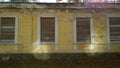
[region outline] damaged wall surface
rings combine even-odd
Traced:
[[[17,18],[16,23],[17,21],[17,42],[15,43],[10,44],[8,43],[4,43],[0,42],[0,53],[81,53],[86,52],[84,53],[104,52],[102,53],[120,52],[120,43],[112,43],[109,41],[109,37],[108,26],[109,28],[108,20],[109,16],[111,16],[120,17],[120,4],[104,3],[90,3],[86,4],[82,3],[77,4],[73,3],[60,3],[56,4],[48,3],[0,3],[0,18],[3,17],[8,17],[13,16]],[[38,37],[39,32],[38,27],[39,27],[38,24],[40,21],[40,19],[39,18],[43,16],[44,17],[51,17],[51,16],[56,18],[56,38],[56,43],[54,44],[41,44],[37,42],[39,42]],[[91,42],[89,43],[79,43],[75,42],[75,25],[76,17],[90,17],[91,19]]]

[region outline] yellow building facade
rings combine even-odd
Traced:
[[[12,44],[6,43],[0,43],[0,53],[23,53],[114,53],[112,52],[116,53],[120,52],[120,44],[118,43],[111,43],[109,37],[109,25],[108,18],[111,17],[120,17],[120,9],[119,11],[120,5],[118,4],[119,5],[111,4],[105,4],[108,6],[110,5],[110,7],[103,7],[106,5],[102,4],[98,4],[97,6],[93,4],[87,6],[93,6],[91,7],[87,7],[87,10],[85,5],[73,4],[34,4],[16,3],[2,3],[0,7],[0,17],[15,17],[17,27],[16,28],[16,42]],[[48,17],[50,16],[55,17],[55,23],[56,21],[55,27],[56,25],[55,30],[56,35],[55,38],[55,44],[39,44],[38,36],[39,32],[39,26],[38,24],[41,16],[45,16]],[[77,17],[90,17],[91,21],[91,37],[91,42],[89,43],[84,44],[78,43],[75,42],[76,37],[75,34],[75,18]]]

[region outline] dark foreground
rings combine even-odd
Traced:
[[[40,55],[37,54],[33,55],[28,54],[22,55],[24,54],[18,55],[10,55],[12,54],[6,55],[1,55],[0,66],[0,68],[120,68],[120,54],[116,53],[118,54],[113,53],[115,54],[48,54],[50,55],[46,54],[48,55],[44,54]],[[41,59],[42,58],[44,59]]]

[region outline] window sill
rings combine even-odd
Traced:
[[[83,44],[91,44],[91,42],[78,42],[73,44],[76,44],[74,45]]]
[[[89,42],[76,42],[78,43],[74,43],[74,45],[85,44],[89,44],[98,45],[102,45],[115,44],[120,44],[120,42],[109,42],[111,43],[103,42],[97,42],[93,43]]]
[[[51,42],[47,43],[33,43],[33,45],[57,45],[55,43]]]
[[[92,44],[102,45],[101,44],[105,45],[112,44],[120,44],[120,42],[109,42],[111,43],[105,42],[96,42]]]
[[[0,42],[0,45],[23,45],[20,43],[4,43]]]
[[[120,44],[120,42],[111,42],[108,44]]]

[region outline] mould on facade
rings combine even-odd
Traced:
[[[117,3],[23,3],[17,2],[19,3],[15,2],[12,2],[14,3],[0,3],[0,8],[1,10],[0,11],[6,10],[9,11],[17,11],[15,10],[21,11],[22,9],[23,13],[25,11],[30,11],[30,12],[34,11],[38,11],[39,13],[39,11],[52,10],[57,11],[55,10],[63,12],[65,11],[74,12],[82,11],[80,12],[88,12],[92,13],[101,12],[110,12],[110,13],[114,11],[117,12],[119,12],[120,10],[120,4],[119,3],[115,4]]]
[[[46,10],[60,10],[62,13],[62,11],[66,11],[66,10],[70,12],[75,12],[79,11],[84,12],[88,12],[92,13],[99,12],[114,12],[112,11],[118,12],[120,9],[120,4],[119,3],[115,4],[117,3],[23,3],[17,2],[19,3],[15,2],[12,2],[14,3],[0,3],[0,10],[1,8],[0,12],[1,11],[5,10],[10,11],[8,10],[13,11],[17,11],[15,10],[22,11],[20,10],[25,11],[31,11],[29,12],[36,11],[42,11],[44,8],[44,12]]]
[[[55,8],[62,9],[64,8],[69,9],[74,9],[72,8],[77,9],[87,9],[85,8],[89,9],[93,8],[102,9],[102,8],[107,9],[113,8],[116,9],[120,9],[120,4],[108,3],[83,3],[85,4],[81,3],[0,3],[0,8],[7,7],[13,7],[20,8],[24,7],[29,8],[39,8],[37,9],[42,8],[52,8],[57,9]]]

